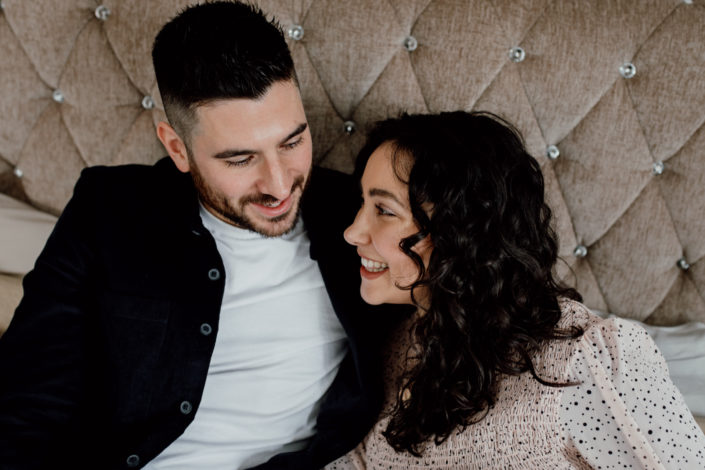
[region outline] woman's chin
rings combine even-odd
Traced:
[[[361,296],[364,301],[368,304],[373,305],[380,305],[386,303],[383,299],[381,299],[377,296],[366,294],[362,288],[361,290]]]
[[[371,292],[363,285],[360,290],[360,294],[362,298],[367,304],[374,305],[390,304],[401,305],[414,305],[408,292],[409,291],[395,292],[387,294],[379,292]]]

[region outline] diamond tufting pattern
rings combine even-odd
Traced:
[[[517,124],[542,167],[561,242],[559,272],[577,285],[589,306],[655,324],[675,324],[705,317],[705,0],[403,0],[259,0],[263,9],[278,18],[285,32],[296,25],[301,27],[288,36],[313,134],[315,161],[348,172],[371,122],[401,112],[433,112],[456,109],[484,109],[500,113]],[[102,4],[93,0],[2,0],[0,23],[0,189],[47,212],[60,213],[82,168],[94,164],[150,163],[165,154],[154,134],[155,123],[165,118],[151,66],[150,45],[161,24],[190,2],[186,0],[105,0]],[[511,48],[521,48],[525,53],[510,61]],[[142,106],[146,96],[154,97],[155,106]],[[633,77],[625,72],[625,64],[633,64]],[[407,47],[411,36],[416,47]]]

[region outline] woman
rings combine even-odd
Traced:
[[[488,113],[453,112],[436,115],[407,115],[378,123],[358,158],[358,174],[361,178],[362,206],[345,236],[361,256],[361,296],[369,303],[411,304],[413,311],[390,339],[386,359],[386,405],[378,423],[358,447],[326,468],[332,469],[551,468],[705,468],[705,438],[670,378],[663,358],[643,328],[622,319],[603,320],[591,314],[580,302],[576,291],[560,286],[552,271],[557,258],[557,241],[551,226],[551,212],[545,202],[543,180],[539,165],[526,151],[517,132],[507,123]]]

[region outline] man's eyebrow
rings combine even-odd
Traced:
[[[240,150],[234,149],[230,149],[218,153],[213,156],[213,158],[218,159],[225,159],[238,156],[246,155],[250,155],[256,153],[254,150],[246,150],[248,149]]]
[[[257,153],[255,150],[243,149],[229,149],[218,153],[213,156],[213,158],[218,159],[225,159],[245,155],[249,155]],[[284,138],[280,143],[281,144],[285,143],[295,136],[301,134],[308,127],[308,123],[301,123],[297,128]]]
[[[292,132],[285,138],[281,141],[282,145],[295,136],[304,132],[308,125],[306,122],[302,123]]]
[[[400,201],[394,194],[384,189],[376,188],[371,188],[367,193],[371,196],[383,197],[391,199],[401,206],[405,206],[405,204]]]

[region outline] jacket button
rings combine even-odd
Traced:
[[[193,408],[190,402],[188,401],[183,401],[180,405],[180,410],[182,414],[186,415],[190,414]]]
[[[200,333],[205,336],[207,336],[211,334],[212,332],[212,327],[207,323],[203,323],[200,327]]]
[[[138,466],[140,462],[140,459],[138,455],[134,454],[132,454],[126,459],[126,463],[128,467],[133,468]]]
[[[214,281],[220,279],[220,272],[218,269],[212,268],[214,269],[209,270],[208,275],[209,279]]]

